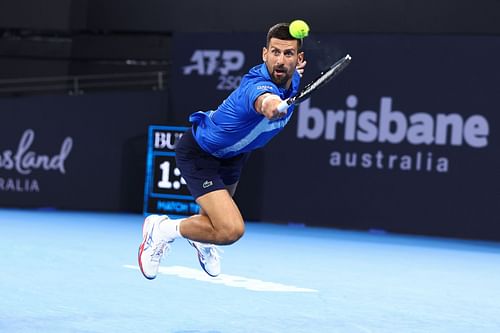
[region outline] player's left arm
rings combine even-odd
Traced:
[[[305,67],[307,64],[307,62],[304,57],[304,52],[300,52],[298,55],[298,60],[297,64],[296,69],[300,76],[301,77],[302,77],[305,69]]]

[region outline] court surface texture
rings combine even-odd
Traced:
[[[164,258],[158,277],[151,281],[145,279],[138,270],[137,251],[141,238],[142,215],[127,214],[93,213],[1,209],[0,214],[0,247],[1,253],[0,296],[0,332],[69,332],[74,333],[111,332],[235,333],[239,332],[370,333],[381,332],[394,333],[413,332],[500,333],[500,243],[424,237],[257,223],[248,223],[246,233],[239,242],[224,248],[221,276],[212,279],[200,269],[194,249],[184,240],[176,240],[168,257]]]

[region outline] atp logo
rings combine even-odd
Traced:
[[[190,59],[191,65],[183,66],[182,71],[185,76],[196,74],[200,76],[209,76],[218,75],[219,82],[216,87],[217,90],[233,90],[238,86],[241,80],[241,75],[233,75],[232,72],[237,72],[241,70],[245,62],[245,56],[243,52],[239,50],[195,50]]]

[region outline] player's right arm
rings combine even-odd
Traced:
[[[284,112],[279,112],[277,108],[282,101],[278,95],[270,93],[264,93],[258,97],[255,101],[254,105],[256,112],[260,113],[270,120],[274,120],[286,116],[287,110],[282,111]]]

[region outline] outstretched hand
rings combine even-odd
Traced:
[[[300,76],[301,77],[303,76],[304,70],[307,63],[307,61],[305,60],[301,61],[300,60],[297,64],[296,69]]]

